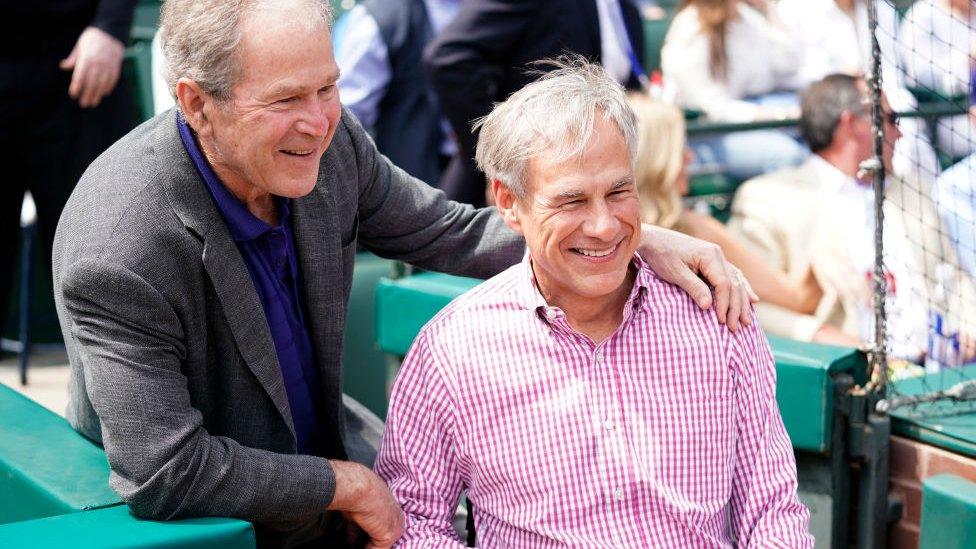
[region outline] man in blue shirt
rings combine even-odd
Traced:
[[[316,0],[256,3],[245,0],[169,0],[163,7],[166,79],[180,110],[160,114],[113,145],[83,176],[59,223],[54,255],[55,294],[71,365],[69,420],[77,430],[104,445],[111,468],[110,482],[136,515],[156,519],[208,516],[239,517],[253,522],[261,546],[292,546],[311,542],[341,545],[348,524],[363,529],[375,547],[388,547],[400,535],[403,515],[383,482],[365,466],[352,462],[341,394],[342,338],[357,246],[425,268],[486,277],[518,261],[525,246],[493,212],[457,204],[395,167],[379,153],[355,118],[341,109],[336,84],[339,74],[331,49],[328,2]],[[649,227],[641,252],[661,276],[684,286],[703,307],[713,299],[697,272],[715,282],[718,315],[733,326],[748,315],[748,291],[710,246]]]
[[[445,164],[457,150],[449,124],[442,116],[437,98],[423,73],[422,56],[424,48],[456,15],[460,7],[461,0],[364,0],[347,14],[341,35],[336,33],[336,60],[342,74],[338,85],[343,103],[374,136],[378,150],[410,174],[436,187]]]

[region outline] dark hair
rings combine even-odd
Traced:
[[[835,131],[843,112],[847,111],[858,114],[868,107],[863,87],[862,77],[845,74],[831,74],[807,87],[801,94],[801,116],[798,129],[812,152],[818,152],[826,148],[832,143]]]

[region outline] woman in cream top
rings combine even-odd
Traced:
[[[720,121],[749,121],[791,115],[796,111],[765,107],[745,99],[790,89],[799,61],[797,50],[772,9],[762,0],[743,1],[737,0],[684,0],[669,29],[662,51],[662,66],[665,76],[676,86],[682,106],[703,111],[709,119]]]

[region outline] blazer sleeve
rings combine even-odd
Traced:
[[[494,208],[477,208],[448,200],[442,192],[411,176],[395,166],[385,157],[378,153],[373,143],[354,116],[344,112],[343,121],[356,156],[359,185],[359,241],[369,250],[381,256],[401,260],[425,269],[460,275],[485,278],[494,275],[520,260],[524,252],[524,242],[519,235],[508,229]]]
[[[430,83],[437,93],[442,111],[450,123],[457,139],[460,153],[465,158],[473,158],[478,135],[472,131],[472,121],[488,114],[491,110],[494,102],[504,100],[500,95],[504,79],[512,67],[513,53],[520,43],[524,40],[538,10],[538,2],[522,0],[482,0],[475,2],[463,2],[458,14],[426,48],[424,62]]]
[[[100,0],[98,4],[94,18],[90,24],[110,34],[124,44],[128,43],[135,8],[137,0]]]
[[[224,516],[286,527],[312,521],[322,514],[334,495],[335,475],[327,459],[303,455],[287,455],[246,447],[229,438],[209,434],[203,423],[201,414],[194,406],[180,365],[187,359],[182,325],[174,309],[154,286],[127,268],[97,259],[80,259],[66,268],[62,275],[62,302],[68,317],[67,324],[83,361],[86,389],[101,423],[102,439],[111,469],[110,483],[137,516],[160,520],[189,517]]]

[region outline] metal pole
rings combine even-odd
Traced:
[[[20,349],[19,359],[20,381],[22,386],[27,386],[27,372],[30,353],[30,313],[31,269],[33,238],[37,229],[35,223],[22,228],[22,241],[19,298],[19,329]]]
[[[874,157],[865,162],[862,167],[873,174],[875,217],[875,261],[873,275],[873,306],[875,313],[875,340],[869,356],[871,375],[868,388],[884,396],[886,388],[887,363],[886,350],[886,321],[885,300],[887,293],[887,283],[884,269],[883,250],[884,200],[886,172],[883,160],[884,140],[884,125],[881,101],[881,53],[876,33],[877,21],[876,0],[871,0],[869,4],[869,24],[871,39],[871,73],[867,79],[871,104],[871,112],[874,152]]]

